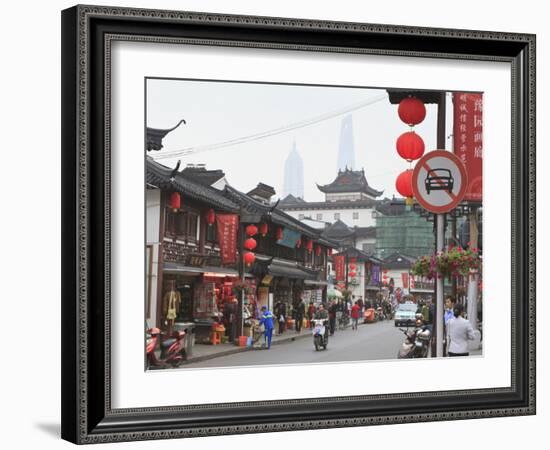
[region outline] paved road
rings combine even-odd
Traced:
[[[310,330],[302,331],[309,335],[289,342],[273,345],[270,350],[253,350],[186,365],[180,369],[197,368],[259,365],[264,364],[294,364],[367,360],[395,359],[400,346],[404,339],[403,334],[394,325],[393,320],[371,324],[360,325],[357,330],[352,330],[350,326],[346,330],[338,331],[330,337],[327,350],[315,351]]]

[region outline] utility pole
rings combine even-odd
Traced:
[[[479,274],[477,273],[470,273],[468,277],[467,307],[468,319],[475,331],[477,328],[477,306],[478,282]],[[478,213],[477,207],[472,207],[469,215],[470,235],[470,247],[477,248],[479,230],[478,229],[477,213]]]

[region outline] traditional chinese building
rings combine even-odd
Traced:
[[[207,169],[203,166],[189,166],[182,170],[168,168],[148,157],[146,161],[147,203],[147,265],[146,306],[148,326],[165,327],[167,319],[167,295],[175,291],[178,299],[177,312],[174,322],[194,326],[198,339],[207,335],[215,317],[219,317],[227,302],[235,299],[239,305],[238,316],[246,306],[253,311],[265,304],[271,306],[279,300],[290,304],[302,296],[320,298],[326,298],[328,254],[337,244],[323,236],[321,231],[306,225],[272,205],[273,188],[262,183],[248,193],[241,192],[226,183],[224,171]],[[256,247],[250,250],[256,255],[253,263],[245,265],[243,258],[246,252],[243,241],[248,238],[254,239]],[[257,232],[247,237],[247,226],[253,224]]]
[[[325,194],[325,200],[320,202],[309,202],[297,197],[289,195],[282,199],[278,206],[285,212],[301,221],[311,220],[312,225],[316,223],[316,227],[322,228],[339,220],[351,227],[367,227],[375,225],[373,215],[374,208],[377,203],[376,199],[382,195],[383,191],[379,191],[371,187],[366,179],[364,170],[356,170],[346,169],[338,171],[337,177],[330,183],[326,185],[317,185],[318,189]]]

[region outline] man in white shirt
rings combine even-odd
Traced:
[[[453,310],[454,317],[447,322],[447,332],[448,354],[449,357],[458,356],[469,356],[468,341],[475,340],[475,332],[470,322],[462,317],[464,309],[463,304],[456,304]]]

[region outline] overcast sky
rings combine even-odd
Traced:
[[[261,181],[274,187],[278,196],[283,193],[284,163],[295,140],[298,151],[304,162],[304,191],[306,201],[324,200],[324,195],[316,188],[316,184],[329,184],[337,175],[337,156],[342,118],[352,113],[356,169],[364,168],[369,184],[389,197],[396,193],[395,180],[398,174],[410,165],[400,158],[395,148],[395,140],[409,128],[397,116],[397,105],[390,105],[384,89],[345,88],[172,80],[147,80],[147,126],[155,128],[170,128],[183,118],[188,122],[164,138],[164,149],[159,152],[149,152],[150,156],[157,157],[166,152],[218,143],[283,127],[347,108],[370,99],[384,98],[370,105],[308,126],[238,145],[159,160],[163,164],[173,167],[180,158],[184,167],[188,164],[206,164],[207,169],[223,169],[230,184],[240,190],[247,192]],[[426,150],[436,149],[436,105],[427,105],[427,117],[416,129],[426,143]]]

